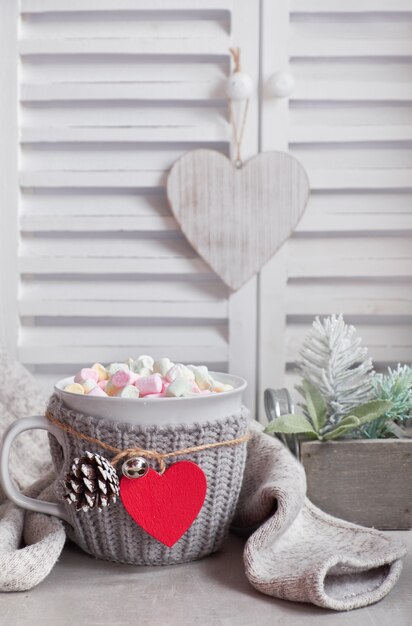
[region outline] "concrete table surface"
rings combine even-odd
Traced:
[[[115,564],[96,560],[82,552],[71,543],[66,546],[58,564],[43,583],[31,591],[12,594],[0,594],[0,625],[5,626],[198,626],[302,626],[411,626],[412,622],[412,531],[388,533],[399,536],[408,546],[411,552],[405,559],[401,579],[389,596],[377,604],[351,612],[337,613],[309,605],[278,600],[259,593],[252,588],[245,577],[242,560],[243,540],[236,536],[230,536],[221,552],[194,563],[164,567],[135,567]]]

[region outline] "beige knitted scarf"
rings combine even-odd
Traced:
[[[309,602],[328,609],[347,610],[362,607],[380,600],[391,590],[400,575],[405,548],[401,543],[380,532],[353,525],[324,514],[305,498],[306,483],[303,468],[277,440],[264,434],[260,426],[253,421],[251,428],[253,435],[248,444],[246,467],[234,525],[249,534],[244,551],[245,574],[252,585],[264,594],[299,602]],[[6,500],[0,491],[0,591],[20,591],[30,589],[42,582],[51,571],[63,548],[66,538],[65,525],[58,519],[35,513],[24,512]],[[24,368],[0,350],[0,434],[16,418],[45,412],[45,400],[32,378]],[[14,479],[30,496],[53,500],[52,485],[54,475],[49,463],[47,440],[42,433],[32,431],[21,436],[15,444],[11,464]]]

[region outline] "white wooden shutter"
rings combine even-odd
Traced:
[[[193,251],[179,231],[167,204],[164,187],[168,168],[185,151],[199,147],[212,147],[229,154],[231,138],[225,96],[225,80],[230,70],[229,45],[241,45],[244,68],[258,81],[259,53],[259,3],[245,0],[21,0],[20,4],[6,1],[0,8],[0,32],[2,85],[1,118],[7,129],[7,141],[2,141],[1,263],[2,341],[30,368],[48,389],[53,381],[84,363],[121,359],[142,352],[186,362],[202,362],[217,370],[229,369],[247,377],[250,385],[248,400],[252,408],[255,393],[256,279],[233,296]],[[245,139],[245,157],[257,150],[258,107],[255,98],[251,105]]]
[[[288,149],[301,160],[308,170],[312,191],[307,211],[296,234],[264,271],[261,278],[261,388],[294,383],[292,368],[304,335],[314,316],[343,312],[347,321],[355,323],[378,368],[412,359],[412,302],[411,293],[412,261],[412,4],[411,0],[393,0],[389,3],[379,0],[263,0],[263,30],[262,80],[265,87],[274,72],[290,68],[296,80],[296,88],[289,99],[275,100],[266,91],[262,103],[262,150]]]

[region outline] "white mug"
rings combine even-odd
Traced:
[[[65,386],[73,382],[73,377],[62,379],[55,385],[54,390],[67,408],[103,420],[116,420],[122,423],[136,425],[155,425],[162,426],[193,423],[194,415],[197,423],[220,419],[240,411],[242,404],[242,395],[247,385],[243,378],[224,373],[210,372],[213,377],[223,383],[233,385],[233,390],[214,394],[175,398],[171,397],[143,399],[87,396],[64,391]],[[55,436],[60,445],[64,445],[64,432],[53,424],[43,415],[17,419],[5,432],[0,451],[0,478],[3,489],[9,499],[19,506],[28,510],[52,515],[72,523],[66,503],[52,503],[31,498],[21,493],[14,484],[9,472],[9,456],[13,440],[24,431],[35,429],[43,429]]]

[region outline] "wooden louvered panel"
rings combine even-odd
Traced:
[[[264,24],[277,23],[282,36],[281,42],[270,39],[271,27],[266,28],[262,73],[264,84],[273,72],[290,68],[297,85],[289,99],[262,101],[262,149],[288,149],[307,167],[312,189],[308,207],[295,235],[264,271],[261,278],[262,338],[261,351],[268,342],[269,350],[261,358],[261,390],[266,386],[293,385],[297,380],[293,365],[304,336],[314,316],[343,312],[347,321],[355,323],[378,369],[412,359],[412,300],[409,294],[412,284],[412,163],[411,50],[412,4],[407,0],[391,2],[389,18],[387,3],[376,0],[339,1],[335,0],[296,0],[274,3],[269,0],[263,3]]]
[[[169,2],[128,0],[20,1],[20,15],[7,9],[8,46],[13,53],[13,71],[19,58],[19,78],[18,137],[20,145],[18,181],[20,189],[15,220],[19,227],[18,254],[7,252],[20,276],[17,305],[20,318],[17,354],[45,385],[87,361],[119,359],[143,350],[159,357],[169,354],[174,360],[204,362],[217,369],[230,369],[249,379],[249,404],[253,410],[255,373],[256,305],[256,280],[233,296],[184,240],[168,207],[164,187],[169,168],[185,151],[205,146],[229,154],[231,138],[224,84],[230,70],[229,46],[241,44],[245,57],[244,67],[258,82],[259,24],[258,3],[202,0]],[[257,149],[257,103],[253,97],[245,135],[245,157]],[[13,304],[8,313],[7,336],[13,320]],[[12,199],[12,177],[8,196]]]

